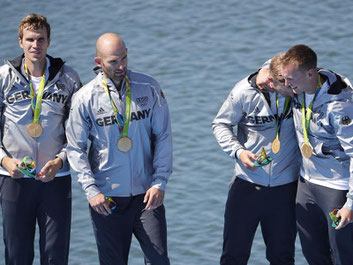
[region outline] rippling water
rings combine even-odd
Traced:
[[[47,17],[52,27],[52,38],[49,54],[62,58],[79,72],[84,84],[94,77],[93,72],[96,40],[103,32],[117,32],[124,38],[129,50],[129,64],[130,68],[150,74],[158,80],[168,100],[171,112],[174,141],[174,172],[168,185],[165,202],[167,212],[169,253],[172,265],[194,264],[209,265],[218,264],[221,251],[224,207],[229,183],[233,170],[233,162],[218,146],[212,134],[210,124],[234,83],[255,70],[268,58],[298,43],[308,44],[318,53],[320,66],[330,68],[352,79],[352,52],[353,28],[350,16],[353,10],[352,1],[314,0],[262,1],[258,0],[238,1],[184,0],[155,0],[151,1],[133,0],[71,1],[67,0],[47,1],[21,1],[0,0],[1,7],[0,26],[1,45],[0,60],[17,56],[21,51],[17,43],[17,27],[21,18],[31,12],[43,14]],[[73,210],[70,264],[98,264],[97,253],[86,200],[80,186],[73,180]],[[259,230],[255,239],[249,264],[269,264],[265,259],[265,247]],[[137,242],[133,241],[130,257],[130,265],[143,264],[143,258]],[[301,265],[306,264],[301,252],[300,245],[297,241],[296,264]],[[0,265],[4,264],[3,257],[3,243],[0,247]],[[37,251],[34,264],[39,264]]]

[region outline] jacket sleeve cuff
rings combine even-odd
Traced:
[[[166,189],[167,182],[164,178],[160,177],[158,177],[154,179],[151,185],[151,187],[154,187],[160,190],[165,191]]]
[[[89,186],[85,189],[85,193],[87,198],[87,200],[89,200],[93,197],[100,193],[101,193],[101,192],[97,186],[95,185],[91,185]]]
[[[0,166],[2,166],[2,161],[5,156],[8,156],[4,150],[2,149],[0,149]]]
[[[353,200],[349,198],[347,198],[347,200],[343,207],[344,208],[349,209],[349,210],[353,211]]]
[[[239,149],[235,152],[235,158],[238,159],[239,159],[241,152],[245,150],[246,149],[241,148]]]
[[[67,161],[67,156],[65,151],[64,151],[60,152],[60,153],[56,155],[56,157],[61,159],[63,163],[62,162],[63,166]]]

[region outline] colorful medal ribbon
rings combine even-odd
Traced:
[[[27,66],[25,61],[24,63],[24,69],[26,73],[27,77],[29,81],[30,89],[31,105],[33,116],[33,123],[35,124],[39,124],[39,120],[43,95],[45,82],[46,80],[46,71],[44,71],[38,90],[38,94],[36,94],[32,83],[30,74]]]
[[[22,163],[24,167],[18,166],[17,167],[21,173],[30,177],[36,177],[36,168],[35,163],[32,157],[30,156],[25,156],[22,161]]]
[[[283,111],[280,117],[278,114],[279,101],[278,98],[278,94],[276,91],[276,102],[277,120],[276,118],[277,122],[276,135],[276,139],[279,140],[280,131],[281,127],[281,124],[287,114],[289,110],[289,105],[291,101],[291,97],[286,97],[284,106]]]
[[[111,210],[115,210],[117,206],[117,203],[109,196],[105,196],[105,199],[108,203]]]
[[[329,212],[329,215],[332,221],[332,227],[334,227],[334,228],[338,226],[341,220],[341,217],[337,217],[336,215],[337,215],[338,210],[336,207],[333,211]]]
[[[107,93],[116,118],[120,133],[121,133],[121,138],[127,137],[128,135],[128,130],[130,121],[131,103],[131,88],[129,79],[127,75],[125,75],[126,92],[125,107],[125,120],[123,117],[119,112],[111,96],[107,85],[104,76],[102,79],[102,84],[106,92]]]
[[[309,145],[308,134],[309,129],[310,125],[311,115],[312,113],[313,103],[316,97],[321,89],[322,85],[320,76],[318,76],[318,83],[314,98],[313,99],[307,108],[305,110],[305,92],[303,93],[302,104],[302,124],[303,128],[304,140],[306,145]]]
[[[260,155],[259,155],[254,163],[255,166],[257,167],[261,167],[270,163],[273,159],[271,157],[267,156],[267,155],[264,148],[262,146],[261,153]]]

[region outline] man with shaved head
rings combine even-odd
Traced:
[[[97,55],[94,59],[97,65],[97,76],[83,88],[74,98],[69,120],[67,124],[68,156],[72,169],[77,172],[78,178],[87,197],[98,248],[100,264],[127,264],[132,234],[137,238],[144,253],[145,264],[162,265],[168,265],[166,224],[165,211],[163,204],[165,190],[168,179],[172,172],[172,138],[169,114],[167,103],[159,84],[150,76],[127,69],[127,49],[122,39],[115,33],[105,33],[97,40]],[[87,147],[88,139],[91,143],[88,154]]]

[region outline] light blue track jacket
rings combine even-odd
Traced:
[[[121,137],[109,98],[102,85],[102,73],[82,88],[74,97],[69,119],[66,127],[68,144],[67,151],[71,167],[76,173],[88,200],[99,193],[109,196],[127,197],[145,193],[152,186],[165,190],[168,179],[172,172],[172,136],[169,112],[166,100],[157,82],[151,77],[147,75],[128,70],[127,74],[130,80],[131,88],[131,107],[130,124],[127,136],[132,140],[132,149],[128,152],[121,152],[116,145]],[[124,79],[120,94],[114,86],[109,87],[111,96],[120,113],[125,117],[125,104],[126,88]],[[91,143],[87,155],[88,139]]]
[[[273,161],[269,164],[258,168],[254,171],[249,170],[244,167],[240,160],[236,159],[234,175],[247,181],[264,186],[277,186],[287,184],[297,180],[299,173],[299,152],[296,139],[292,114],[291,109],[287,114],[282,123],[280,134],[281,147],[279,153],[275,154],[272,151],[272,142],[276,136],[276,121],[275,114],[271,109],[263,93],[256,87],[255,83],[254,74],[237,83],[220,109],[212,124],[214,134],[219,144],[226,153],[235,159],[237,149],[244,149],[248,150],[255,154],[260,154],[262,146]],[[234,133],[233,129],[237,130]]]
[[[6,156],[20,160],[25,156],[32,156],[36,164],[37,170],[39,170],[50,160],[60,157],[63,162],[62,168],[58,171],[56,176],[61,176],[70,174],[70,170],[66,155],[65,122],[68,118],[73,93],[79,89],[81,84],[78,74],[72,68],[68,66],[59,58],[47,57],[50,61],[49,76],[44,88],[40,117],[39,122],[43,128],[43,132],[41,136],[37,138],[30,137],[27,132],[27,127],[33,120],[30,95],[30,84],[26,76],[21,75],[21,68],[23,56],[20,56],[11,61],[7,61],[4,65],[0,67],[0,98],[1,120],[1,138],[0,161]],[[0,174],[9,175],[5,168],[0,167]]]
[[[319,69],[319,74],[327,80],[315,99],[313,105],[312,117],[310,121],[310,127],[308,133],[309,141],[313,148],[313,155],[309,158],[302,157],[302,164],[300,172],[301,176],[305,177],[314,184],[316,180],[323,182],[338,183],[349,191],[347,195],[347,201],[344,207],[353,210],[353,121],[353,113],[352,88],[348,79],[325,69]],[[294,97],[294,103],[293,112],[299,146],[303,146],[304,142],[302,120],[302,100],[304,93]]]

